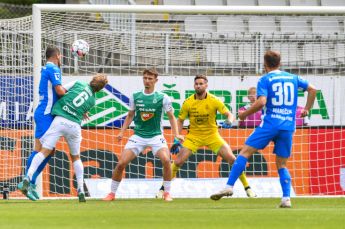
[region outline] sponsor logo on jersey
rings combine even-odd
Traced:
[[[143,121],[147,121],[154,117],[154,113],[146,112],[141,112],[140,114],[141,118]]]
[[[205,114],[203,115],[197,115],[195,116],[195,120],[196,124],[197,124],[199,125],[208,123],[209,114]]]
[[[139,108],[138,110],[142,112],[151,112],[151,113],[156,111],[156,109],[154,108]]]
[[[78,116],[77,115],[74,111],[70,110],[68,106],[66,105],[64,105],[63,108],[63,110],[70,114],[74,116]]]

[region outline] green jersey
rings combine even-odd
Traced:
[[[71,121],[81,124],[83,119],[83,115],[91,109],[95,104],[95,94],[89,84],[81,81],[76,81],[73,86],[69,89],[67,93],[56,102],[52,110],[52,114],[57,116],[61,116]]]
[[[173,110],[170,98],[166,94],[159,92],[154,92],[150,94],[146,94],[143,92],[138,92],[133,94],[132,98],[130,100],[130,109],[135,111],[134,122],[135,126],[134,129],[134,133],[139,136],[145,138],[151,138],[155,136],[159,135],[163,133],[162,126],[162,122],[164,111],[167,112]]]

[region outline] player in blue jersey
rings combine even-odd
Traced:
[[[58,48],[54,47],[48,47],[46,50],[46,65],[42,68],[41,73],[41,77],[39,85],[39,103],[36,109],[34,114],[35,126],[35,140],[34,149],[29,157],[27,161],[27,165],[25,173],[27,174],[28,168],[30,167],[33,157],[42,149],[42,145],[40,140],[50,126],[54,118],[51,114],[52,107],[56,103],[58,99],[66,93],[66,91],[61,84],[61,68],[60,70],[62,56]],[[30,182],[30,189],[22,192],[25,195],[30,199],[33,200],[39,199],[39,196],[36,190],[36,180],[39,174],[40,174],[51,157],[52,156],[48,156],[42,163],[34,174]],[[18,189],[21,190],[23,184],[21,181],[18,185]]]
[[[224,196],[231,196],[233,193],[233,187],[240,174],[245,170],[246,164],[251,155],[255,153],[259,149],[263,149],[268,145],[270,141],[274,141],[274,154],[276,154],[276,164],[283,193],[283,197],[281,202],[280,207],[287,208],[291,207],[290,195],[291,177],[287,168],[287,161],[291,154],[292,141],[296,123],[295,116],[297,107],[298,87],[308,92],[306,105],[301,113],[302,118],[307,116],[314,102],[316,94],[316,88],[301,77],[290,73],[279,70],[281,57],[279,53],[275,51],[266,51],[264,58],[264,66],[267,73],[260,78],[257,87],[257,99],[248,110],[239,113],[239,119],[243,120],[250,115],[262,109],[262,122],[247,139],[243,147],[232,168],[226,187],[218,193],[211,195],[211,199],[218,200]]]

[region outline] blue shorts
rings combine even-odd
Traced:
[[[288,130],[280,130],[272,128],[265,128],[257,127],[254,131],[248,138],[245,143],[247,145],[257,149],[263,149],[268,145],[270,141],[274,141],[274,149],[273,153],[281,157],[285,158],[289,158],[291,154],[292,144],[293,137],[294,131]]]
[[[42,114],[39,114],[35,113],[34,117],[35,123],[35,137],[36,139],[40,139],[46,132],[50,126],[54,119],[54,118],[55,117],[50,114],[46,115]]]

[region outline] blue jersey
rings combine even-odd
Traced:
[[[35,111],[34,115],[34,119],[36,124],[35,129],[35,138],[39,139],[43,136],[50,126],[53,120],[54,116],[50,114],[53,106],[58,100],[58,96],[55,90],[55,86],[61,85],[61,72],[60,68],[51,62],[47,62],[46,66],[42,68],[41,75],[39,87],[39,102],[38,106]]]
[[[39,87],[39,103],[37,109],[36,107],[35,115],[45,115],[50,114],[53,106],[58,99],[59,98],[55,90],[55,86],[60,85],[61,85],[61,71],[59,67],[52,63],[51,62],[47,62],[46,66],[42,68],[41,75],[41,77]]]
[[[308,87],[308,82],[301,77],[290,73],[278,70],[276,70],[268,73],[260,78],[257,87],[257,97],[264,96],[267,98],[267,102],[262,112],[263,115],[262,122],[259,127],[266,128],[274,128],[280,130],[295,130],[295,115],[297,107],[298,89],[301,88],[305,91]]]

